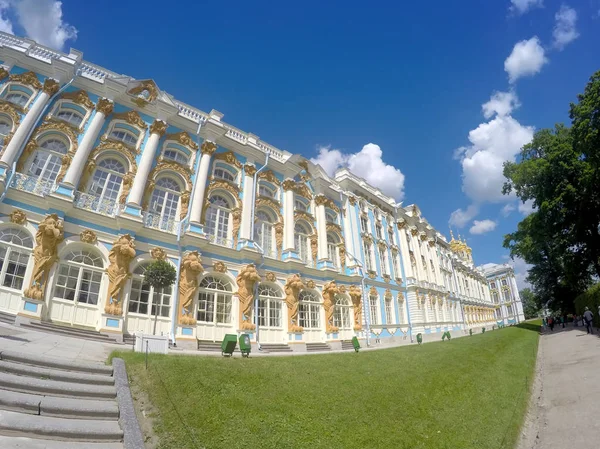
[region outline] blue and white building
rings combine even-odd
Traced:
[[[433,334],[495,324],[494,307],[485,274],[474,266],[470,248],[461,239],[449,241],[429,224],[417,205],[403,206],[343,168],[332,177],[303,157],[277,148],[223,121],[223,114],[215,110],[206,113],[173,97],[149,79],[139,80],[109,71],[84,60],[81,51],[61,52],[0,32],[0,300],[0,312],[17,316],[17,321],[50,321],[60,326],[84,328],[119,336],[141,332],[168,335],[181,344],[221,340],[225,334],[246,331],[263,344],[289,344],[301,349],[314,342],[335,347],[354,336],[390,344],[418,334]],[[155,292],[144,280],[144,267],[157,257],[171,262],[182,280],[170,288]],[[135,247],[135,254],[125,266],[113,246],[122,236]],[[243,288],[239,276],[248,265],[255,265],[261,280]],[[121,274],[127,277],[114,300],[118,307],[109,312],[109,288]],[[196,277],[184,261],[197,250],[202,266]],[[50,242],[43,242],[47,219],[63,233]],[[303,287],[294,291],[290,279],[299,273]],[[184,296],[192,290],[191,301],[182,309]],[[253,292],[250,304],[241,291]],[[43,274],[37,268],[41,259],[45,265]]]
[[[498,324],[510,325],[519,323],[525,320],[522,302],[520,298],[513,267],[508,264],[497,264],[490,263],[480,266],[488,280],[490,292],[495,311],[495,317]]]

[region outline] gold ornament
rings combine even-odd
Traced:
[[[204,271],[198,251],[191,251],[186,254],[181,261],[181,267],[178,288],[179,292],[178,307],[179,312],[178,317],[179,324],[184,325],[196,325],[196,320],[193,316],[193,302],[199,285],[198,280],[198,276]]]
[[[281,183],[272,170],[266,170],[259,173],[259,179],[262,179],[279,186]]]
[[[27,220],[27,218],[26,214],[23,210],[17,209],[15,209],[10,213],[9,218],[11,222],[15,224],[22,225],[26,224]]]
[[[90,99],[86,91],[84,90],[78,90],[76,91],[63,93],[60,98],[65,100],[69,100],[76,104],[78,104],[84,107],[89,110],[93,109],[94,103]]]
[[[212,155],[216,150],[217,149],[217,145],[213,142],[209,141],[204,141],[201,146],[201,152],[204,154]]]
[[[130,110],[122,113],[118,113],[113,115],[113,119],[118,120],[122,120],[141,129],[142,130],[146,130],[147,126],[146,122],[143,120],[138,112],[133,110]],[[164,123],[165,122],[159,122]],[[166,124],[165,127],[166,130]]]
[[[105,98],[100,98],[97,103],[96,106],[96,110],[106,116],[110,115],[113,112],[114,104],[113,102]]]
[[[224,273],[228,271],[227,267],[226,266],[223,262],[219,261],[218,261],[213,264],[213,270],[220,273]]]
[[[167,141],[172,140],[177,142],[193,150],[198,150],[198,143],[194,142],[188,133],[184,131],[178,133],[168,134],[165,139]]]
[[[152,249],[151,249],[150,253],[153,259],[158,260],[166,260],[167,256],[166,252],[161,248],[160,247],[156,247]]]
[[[150,127],[150,133],[152,134],[156,134],[161,137],[164,135],[168,126],[164,121],[158,119],[154,121]]]
[[[48,95],[52,96],[57,93],[60,87],[58,82],[55,80],[51,78],[47,78],[44,82],[43,87],[43,92],[47,93]]]
[[[29,71],[19,74],[11,74],[9,77],[10,81],[30,86],[37,90],[41,89],[42,85],[34,72]]]
[[[339,328],[333,325],[335,306],[335,295],[339,293],[339,289],[337,286],[335,281],[332,281],[324,285],[323,290],[323,307],[325,311],[326,319],[326,333],[334,333],[339,331]]]
[[[293,333],[299,333],[303,332],[303,328],[299,326],[298,320],[299,302],[299,291],[305,288],[305,287],[299,275],[295,274],[288,278],[284,288],[288,313],[288,332]]]
[[[244,171],[246,176],[254,176],[257,170],[256,167],[250,164],[246,164],[245,166],[244,164]]]
[[[306,283],[306,288],[310,289],[314,289],[315,288],[315,284],[314,280],[308,280]]]
[[[214,157],[215,161],[220,160],[224,161],[229,164],[234,166],[239,169],[240,169],[242,168],[242,164],[238,159],[236,155],[231,151],[226,151],[224,152],[215,154]]]
[[[271,282],[276,282],[276,277],[274,273],[272,272],[267,272],[265,275],[265,277],[266,281]]]
[[[94,231],[88,229],[84,230],[80,233],[80,241],[84,243],[92,244],[92,245],[96,243],[97,241],[97,237]]]

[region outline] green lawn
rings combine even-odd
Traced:
[[[113,353],[126,361],[130,378],[147,392],[158,413],[155,428],[163,448],[204,448],[208,449],[307,448],[339,449],[390,448],[481,449],[512,448],[517,438],[527,404],[538,344],[537,325],[526,324],[448,341],[368,352],[269,358],[229,359],[211,357],[151,356],[146,372],[143,354]]]

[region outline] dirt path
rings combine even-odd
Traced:
[[[571,326],[563,330],[556,328],[553,333],[547,331],[541,336],[538,354],[536,379],[534,383],[531,407],[526,421],[522,438],[517,448],[521,449],[562,449],[570,447],[597,447],[600,436],[600,421],[598,417],[600,413],[600,339],[598,334],[587,335],[584,328],[575,328]]]

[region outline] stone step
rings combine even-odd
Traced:
[[[61,417],[75,419],[93,419],[118,420],[119,416],[119,409],[115,401],[80,399],[39,395],[14,391],[0,390],[0,409],[35,415]]]
[[[0,372],[2,372],[41,379],[54,380],[66,382],[70,382],[83,384],[106,385],[114,385],[114,378],[110,376],[98,374],[90,374],[78,372],[72,372],[58,369],[46,368],[7,361],[8,360],[0,360]]]
[[[44,437],[51,439],[85,442],[123,442],[123,433],[117,421],[77,419],[70,419],[42,416],[36,416],[10,411],[0,410],[0,434],[7,436]],[[81,448],[89,447],[85,444],[80,444]]]
[[[204,341],[200,341],[199,339],[198,344],[198,350],[200,351],[221,352],[221,343],[216,342]],[[236,351],[240,350],[236,344],[236,348],[235,351]]]
[[[307,342],[306,347],[307,352],[326,351],[330,351],[331,349],[329,345],[325,343],[308,343]]]
[[[5,350],[0,352],[0,360],[2,360],[40,367],[92,374],[99,374],[112,377],[113,367],[97,363],[73,362],[55,358],[39,356],[12,351]]]
[[[354,347],[352,341],[342,341],[342,350],[354,350]]]
[[[14,324],[15,320],[15,315],[3,312],[0,312],[0,322],[2,322],[8,324]]]
[[[116,396],[116,386],[107,385],[73,384],[75,383],[51,380],[39,379],[0,372],[0,389],[30,393],[49,395],[64,397],[71,397],[91,399],[110,399],[114,400]]]
[[[56,441],[43,439],[37,439],[25,437],[7,436],[0,435],[0,448],[5,449],[123,449],[124,447],[123,443],[105,443],[87,442],[83,444],[80,442]]]
[[[41,322],[32,322],[28,323],[21,323],[20,326],[25,328],[43,332],[46,332],[60,335],[67,336],[94,341],[109,343],[116,343],[116,340],[106,335],[93,331],[71,327]]]
[[[284,344],[261,344],[261,352],[267,352],[271,353],[278,352],[293,352],[292,348],[288,345]]]

